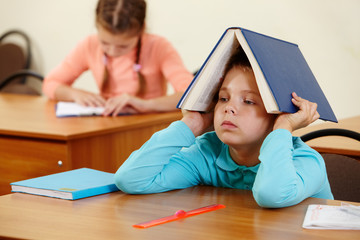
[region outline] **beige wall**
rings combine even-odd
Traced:
[[[165,36],[176,46],[189,70],[193,71],[201,65],[220,36],[228,26],[240,26],[299,44],[303,53],[339,119],[360,114],[360,16],[360,1],[356,0],[256,0],[183,0],[179,1],[169,0],[148,0],[147,31]],[[93,12],[97,0],[64,0],[60,1],[48,0],[0,0],[0,33],[11,28],[20,28],[27,32],[33,41],[36,68],[45,74],[57,65],[74,46],[77,42],[90,33],[95,33]],[[85,73],[75,85],[88,90],[97,91],[91,78],[91,74]]]

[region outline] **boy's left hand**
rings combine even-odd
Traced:
[[[298,107],[299,109],[297,112],[292,114],[288,113],[280,114],[275,121],[273,129],[286,129],[292,132],[296,130],[307,126],[318,119],[319,119],[320,115],[317,111],[317,104],[309,101],[300,97],[295,93],[292,94],[293,98],[292,101],[294,105]]]

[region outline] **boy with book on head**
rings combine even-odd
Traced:
[[[65,59],[62,63],[45,77],[43,85],[43,93],[51,99],[75,102],[85,106],[100,107],[105,107],[104,116],[132,113],[175,110],[178,101],[194,76],[185,68],[179,55],[170,43],[162,37],[146,33],[145,28],[146,2],[142,0],[99,0],[96,9],[96,20],[97,34],[89,36],[82,41],[77,46]],[[70,85],[86,70],[90,70],[101,93],[97,94],[74,88]],[[167,96],[167,82],[173,86],[175,93]]]
[[[309,197],[333,199],[327,176],[324,162],[320,154],[308,146],[298,137],[292,137],[292,131],[304,127],[318,119],[317,105],[302,98],[293,93],[292,103],[300,109],[295,113],[267,114],[259,92],[251,66],[243,50],[239,47],[229,60],[225,68],[222,83],[217,96],[217,102],[213,113],[204,113],[184,111],[181,121],[174,122],[167,128],[154,134],[140,149],[132,153],[115,174],[115,182],[119,189],[125,192],[133,194],[141,194],[162,192],[177,189],[181,189],[197,185],[205,185],[252,190],[254,198],[260,206],[272,208],[286,207],[297,204]],[[206,132],[212,125],[215,131]]]

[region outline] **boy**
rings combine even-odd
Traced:
[[[214,113],[203,114],[196,112],[185,111],[181,120],[173,123],[167,128],[154,134],[149,141],[131,155],[115,174],[115,182],[119,189],[125,192],[136,194],[153,193],[185,188],[201,184],[222,187],[245,189],[252,189],[254,198],[260,206],[275,208],[294,205],[309,197],[315,197],[333,199],[326,173],[325,165],[321,155],[309,147],[298,138],[291,135],[292,131],[306,126],[319,118],[316,104],[301,98],[294,93],[292,101],[299,109],[297,113],[274,115],[267,113],[260,95],[251,66],[243,51],[240,47],[228,62],[224,72],[224,80],[220,88]],[[213,124],[215,132],[203,133]]]

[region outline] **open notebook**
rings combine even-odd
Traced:
[[[56,105],[56,116],[59,117],[65,117],[84,116],[97,116],[102,115],[103,111],[104,113],[104,108],[102,107],[95,107],[83,106],[79,104],[72,102],[58,102]]]

